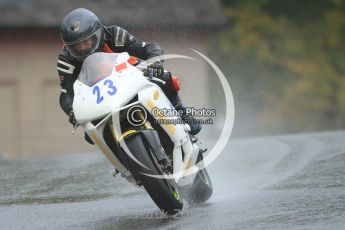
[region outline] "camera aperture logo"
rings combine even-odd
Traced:
[[[139,105],[135,105],[135,106],[130,107],[127,112],[127,121],[132,125],[136,127],[141,126],[146,122],[147,118],[147,113],[146,109]]]

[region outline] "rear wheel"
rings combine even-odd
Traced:
[[[201,170],[197,173],[197,174],[192,187],[192,192],[191,199],[192,203],[202,203],[208,200],[212,194],[213,192],[213,188],[211,180],[205,168]]]
[[[202,168],[204,169],[199,170],[194,180],[193,184],[182,188],[183,196],[183,197],[188,203],[193,204],[203,203],[209,199],[213,192],[213,186],[210,178],[208,172],[207,174],[206,168]],[[200,154],[198,158],[197,162],[200,162],[203,158],[202,154]]]
[[[143,174],[162,175],[162,171],[161,171],[151,147],[142,139],[141,135],[133,135],[126,138],[126,143],[128,147],[131,152],[141,163],[148,168],[145,168],[141,166],[128,157],[129,159],[130,171],[134,176],[144,187],[152,199],[160,209],[166,213],[171,214],[177,213],[178,211],[182,210],[183,206],[182,199],[177,188],[172,180],[165,179],[161,178],[156,178]]]

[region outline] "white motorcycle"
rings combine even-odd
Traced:
[[[189,135],[188,130],[189,126],[180,122],[169,122],[170,120],[181,121],[179,116],[166,117],[161,111],[165,109],[175,110],[174,108],[159,86],[151,81],[162,81],[145,75],[147,64],[141,60],[136,66],[132,65],[128,53],[105,53],[99,52],[88,56],[85,60],[78,78],[74,84],[74,96],[73,109],[78,122],[114,167],[115,174],[120,174],[133,184],[145,189],[156,204],[163,212],[171,214],[178,212],[183,208],[183,199],[189,202],[198,203],[206,201],[211,195],[213,190],[212,184],[208,174],[203,166],[203,152],[196,143],[195,137]]]

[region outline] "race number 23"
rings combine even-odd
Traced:
[[[105,86],[107,86],[107,94],[111,96],[115,95],[117,91],[117,89],[113,83],[113,81],[108,79],[109,80],[105,80],[103,84]],[[96,95],[96,103],[99,104],[104,100],[104,96],[101,95],[101,93],[102,93],[100,88],[99,85],[96,85],[93,89],[93,95]]]

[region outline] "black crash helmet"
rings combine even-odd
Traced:
[[[60,28],[60,34],[67,50],[68,50],[71,55],[77,58],[84,58],[97,50],[100,46],[103,41],[103,27],[98,17],[92,12],[86,9],[82,8],[78,8],[69,13],[65,17],[62,21]]]

